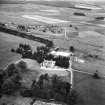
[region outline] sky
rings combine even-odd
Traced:
[[[12,2],[27,1],[67,1],[80,2],[84,2],[88,3],[95,2],[103,2],[104,1],[105,3],[105,0],[0,0],[0,2],[9,2],[7,3]]]
[[[86,2],[91,1],[89,2],[94,2],[95,1],[96,2],[101,1],[105,1],[105,0],[39,0],[42,1],[75,1],[73,2],[77,1],[77,2],[81,1],[85,2],[84,1]],[[39,1],[37,0],[24,0],[27,1]]]
[[[7,2],[12,1],[75,1],[80,2],[78,1],[83,1],[87,2],[88,1],[93,2],[93,1],[97,2],[101,1],[105,1],[105,0],[0,0],[1,1],[9,1]]]

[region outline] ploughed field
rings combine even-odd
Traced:
[[[30,4],[0,4],[0,22],[4,22],[6,23],[13,22],[17,24],[31,25],[38,24],[48,24],[48,22],[54,24],[61,24],[59,25],[65,24],[72,23],[74,27],[77,26],[79,30],[80,31],[78,36],[69,40],[64,38],[56,38],[51,40],[53,40],[55,45],[60,47],[63,48],[68,49],[70,45],[72,45],[77,49],[79,49],[77,51],[85,53],[90,53],[99,55],[102,59],[97,60],[91,59],[92,60],[88,60],[83,64],[79,63],[75,63],[73,64],[73,68],[82,71],[93,73],[97,70],[99,71],[100,75],[104,76],[105,72],[105,33],[104,31],[105,27],[100,26],[100,24],[105,24],[105,21],[95,22],[97,21],[92,21],[92,18],[83,16],[73,16],[73,12],[78,11],[83,12],[82,10],[78,10],[65,8],[61,8],[46,6]],[[80,101],[81,105],[104,105],[105,101],[105,93],[104,89],[105,85],[105,81],[104,78],[100,79],[101,80],[96,80],[91,77],[91,75],[77,73],[76,71],[74,80],[75,84],[74,83],[75,89],[79,92],[82,99]],[[41,46],[42,44],[38,42],[32,41],[22,38],[7,34],[8,33],[1,33],[0,31],[0,68],[2,68],[6,67],[9,63],[14,62],[20,59],[21,57],[20,55],[10,52],[11,48],[15,48],[17,47],[19,43],[23,43],[30,44],[33,50],[35,50],[37,46]],[[89,24],[87,25],[88,22],[94,24]],[[85,11],[84,12],[88,14],[88,13],[89,12]]]

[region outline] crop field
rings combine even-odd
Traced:
[[[41,24],[45,25],[46,24],[56,24],[62,26],[66,26],[66,24],[72,24],[74,28],[75,27],[78,27],[79,33],[77,37],[69,39],[61,38],[48,38],[54,41],[55,46],[66,49],[69,49],[69,46],[73,45],[79,52],[86,53],[97,54],[102,59],[95,60],[93,59],[89,60],[85,59],[85,63],[83,64],[74,62],[73,64],[73,68],[84,72],[93,73],[97,70],[99,71],[100,75],[105,76],[105,20],[101,21],[98,21],[98,22],[94,20],[94,16],[92,17],[93,12],[86,11],[70,8],[54,7],[46,5],[47,6],[41,5],[32,4],[28,3],[30,4],[0,4],[0,22],[8,23],[11,22],[18,24],[30,25]],[[105,78],[103,77],[103,78],[99,80],[93,79],[91,75],[78,73],[79,72],[74,72],[74,77],[75,75],[74,82],[75,82],[74,86],[80,94],[81,99],[80,101],[80,105],[105,105]],[[21,57],[20,55],[10,52],[11,48],[15,48],[17,47],[19,43],[23,43],[30,44],[33,50],[36,50],[36,47],[39,46],[43,45],[41,43],[22,38],[15,36],[0,32],[0,69],[5,68],[7,65],[20,59]],[[73,13],[75,12],[82,12],[86,13],[86,16],[74,16]],[[43,35],[42,35],[42,37],[47,37]],[[28,75],[29,74],[26,75],[26,79]],[[35,34],[33,35],[37,35],[39,34]],[[99,12],[95,13],[98,14],[98,13]]]

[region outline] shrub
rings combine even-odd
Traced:
[[[14,50],[12,47],[11,52],[15,52],[15,48]]]
[[[75,50],[73,46],[72,47],[71,45],[69,50],[70,50],[73,54]]]
[[[73,91],[69,92],[68,97],[67,95],[66,101],[69,105],[73,105],[77,104],[78,100],[78,94],[75,90],[71,90]]]

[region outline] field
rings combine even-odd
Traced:
[[[77,89],[79,94],[80,94],[79,98],[80,97],[79,103],[81,103],[78,105],[104,105],[105,95],[105,86],[104,81],[105,83],[105,78],[99,79],[95,79],[90,75],[78,73],[79,72],[74,72],[74,78],[75,76],[74,82],[75,84],[74,85],[75,89]]]
[[[0,4],[0,22],[4,22],[6,23],[13,22],[17,24],[31,25],[38,24],[57,24],[62,26],[68,24],[72,24],[74,28],[75,27],[78,27],[79,31],[79,35],[75,38],[71,38],[70,40],[63,38],[59,38],[52,39],[55,45],[61,47],[59,48],[63,48],[68,49],[70,45],[72,45],[77,49],[79,49],[77,51],[84,53],[90,53],[99,55],[99,57],[103,59],[99,60],[101,59],[95,60],[86,60],[84,64],[78,63],[73,63],[73,68],[81,71],[86,72],[93,74],[96,70],[98,70],[101,76],[105,76],[105,26],[105,21],[94,21],[94,16],[92,17],[93,12],[85,11],[81,10],[77,10],[69,8],[62,8],[47,6],[31,4],[30,3],[28,4]],[[94,79],[93,79],[91,75],[74,72],[74,77],[75,75],[74,82],[74,87],[80,94],[81,99],[80,101],[80,105],[104,105],[105,101],[105,89],[104,91],[105,85],[105,79],[103,78],[98,80]],[[37,50],[36,49],[37,46],[41,46],[42,44],[37,42],[14,36],[4,33],[0,33],[0,69],[5,67],[12,62],[14,62],[20,59],[21,57],[20,55],[10,52],[11,48],[15,48],[17,47],[19,43],[27,43],[31,45],[33,50]],[[73,12],[79,12],[83,12],[89,15],[87,16],[75,16],[74,17]],[[41,37],[45,37],[44,35]],[[99,12],[95,13],[98,14],[98,13]]]
[[[17,54],[11,52],[11,48],[17,48],[19,44],[19,43],[30,44],[32,46],[33,50],[34,51],[35,51],[37,46],[39,46],[43,45],[43,44],[36,42],[27,40],[27,39],[22,38],[14,36],[4,33],[0,33],[0,67],[1,69],[4,68],[9,64],[15,62],[21,58],[21,56]]]

